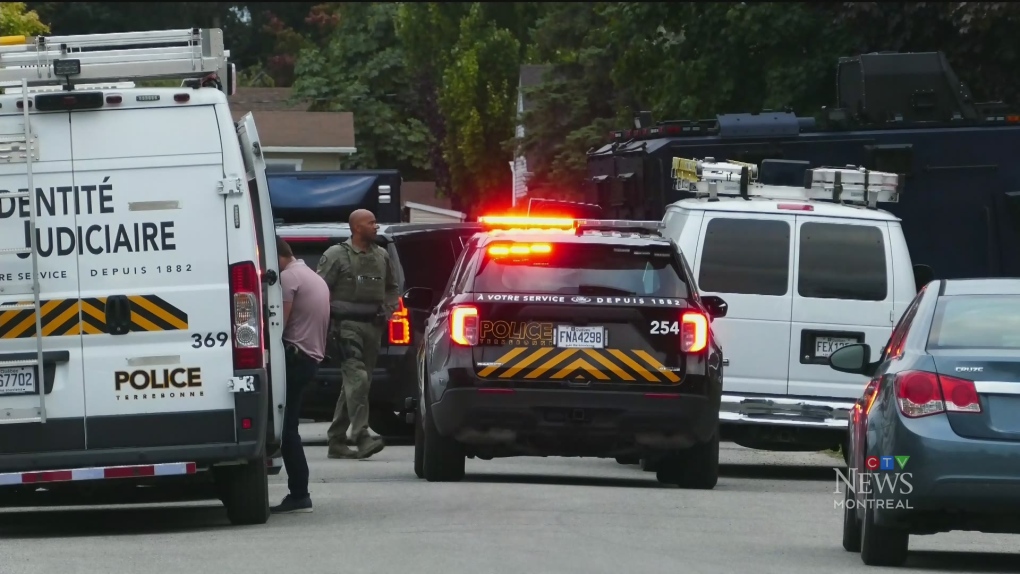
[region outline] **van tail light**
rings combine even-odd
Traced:
[[[704,313],[688,311],[683,313],[681,319],[681,342],[682,352],[689,353],[696,353],[702,351],[707,347],[708,339],[708,329],[709,321],[707,316]]]
[[[450,314],[450,333],[451,339],[455,344],[463,346],[474,346],[478,344],[479,324],[478,309],[472,305],[459,305],[453,307]]]
[[[950,377],[922,371],[905,371],[897,375],[895,380],[897,401],[902,414],[910,418],[918,418],[946,412],[965,413],[982,413],[978,395],[973,381]]]
[[[404,306],[402,298],[399,298],[399,308],[389,320],[388,325],[388,341],[390,345],[406,345],[410,344],[411,337],[410,332],[410,324],[408,318],[408,311]]]
[[[251,260],[230,265],[230,280],[234,370],[260,369],[264,367],[264,354],[262,341],[261,284],[255,264]]]

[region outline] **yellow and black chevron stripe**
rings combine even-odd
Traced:
[[[678,383],[682,380],[677,373],[669,370],[650,353],[644,350],[602,349],[561,349],[553,347],[515,347],[494,361],[495,365],[486,366],[478,371],[479,377],[492,379],[555,380],[571,380],[580,379],[607,382],[661,383]]]
[[[128,297],[131,310],[131,332],[142,332],[184,330],[188,328],[188,314],[155,295],[136,295]],[[105,297],[101,298],[87,298],[81,299],[81,326],[83,334],[89,335],[106,333]]]
[[[41,300],[42,336],[97,335],[106,334],[105,297],[97,298]],[[128,297],[131,310],[131,332],[141,332],[188,330],[188,314],[156,295],[134,295]],[[0,339],[30,338],[36,336],[35,313],[33,309],[0,310]],[[20,301],[16,304],[32,304],[32,301]]]
[[[40,300],[42,316],[42,336],[56,336],[79,335],[79,312],[78,299]],[[0,339],[7,339],[28,338],[36,336],[36,330],[35,309],[0,310]],[[31,305],[34,301],[18,301],[18,305]]]

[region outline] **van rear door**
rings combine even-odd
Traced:
[[[273,438],[277,444],[269,444],[267,451],[272,454],[282,439],[284,409],[286,401],[286,370],[284,348],[282,337],[284,330],[282,289],[276,241],[276,230],[270,194],[266,176],[266,165],[253,115],[249,112],[238,122],[236,129],[245,167],[247,185],[254,215],[259,251],[259,266],[262,270],[262,280],[265,326],[263,341],[268,343],[268,355],[267,374],[272,392]]]
[[[234,396],[227,388],[233,374],[227,244],[228,222],[233,226],[234,214],[227,214],[218,187],[224,176],[224,155],[214,106],[169,104],[173,106],[71,112],[74,185],[82,191],[76,234],[82,315],[87,445],[89,449],[140,448],[236,442]]]
[[[17,462],[4,462],[5,455],[79,451],[85,450],[85,403],[82,378],[82,352],[78,308],[78,264],[75,256],[76,212],[86,205],[84,192],[73,184],[68,112],[40,113],[32,111],[30,118],[34,151],[32,169],[36,197],[39,244],[38,268],[44,357],[46,422],[35,422],[40,404],[38,371],[32,366],[0,366],[0,471],[20,470]],[[29,197],[4,198],[4,194],[26,192],[28,188],[24,115],[15,102],[16,96],[0,96],[0,155],[12,158],[0,163],[0,365],[4,362],[32,360],[38,357],[34,308],[9,308],[14,305],[33,305],[31,257],[3,251],[26,248],[29,223]]]
[[[888,225],[885,221],[829,218],[797,215],[797,223],[794,294],[790,354],[789,395],[856,399],[868,383],[865,377],[837,372],[828,366],[828,356],[840,347],[857,342],[870,344],[873,349],[880,349],[888,340],[895,320],[894,311],[893,254],[889,239]]]

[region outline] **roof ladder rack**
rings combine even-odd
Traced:
[[[23,148],[20,141],[10,144],[12,161],[24,160],[26,167],[27,190],[4,195],[12,200],[27,198],[29,215],[29,245],[16,247],[0,245],[0,259],[9,256],[31,259],[31,282],[5,284],[0,294],[9,295],[32,295],[32,301],[10,304],[0,304],[0,314],[12,311],[18,313],[31,310],[34,316],[34,322],[28,326],[21,324],[14,328],[31,332],[36,344],[34,353],[22,353],[0,361],[0,369],[20,369],[33,379],[34,390],[29,390],[27,394],[38,394],[38,406],[28,408],[0,408],[0,424],[45,423],[47,419],[46,406],[46,383],[43,348],[42,311],[38,265],[37,203],[38,199],[33,176],[33,161],[38,153],[38,143],[35,139],[29,119],[28,91],[26,81],[22,80],[22,111],[24,120],[23,133],[24,140]],[[4,392],[0,397],[17,396]],[[14,336],[21,334],[15,331]]]
[[[212,82],[229,96],[234,92],[236,80],[233,65],[228,62],[229,51],[224,49],[222,29],[192,29],[57,36],[0,36],[0,86],[19,88],[24,82],[28,87],[62,85],[70,91],[75,83],[91,83],[170,79],[199,79],[204,86]]]
[[[720,195],[741,197],[745,199],[757,198],[802,201],[816,200],[865,206],[875,210],[879,202],[898,203],[904,181],[898,174],[870,170],[852,165],[843,168],[823,167],[805,170],[804,187],[761,184],[757,181],[758,167],[753,164],[731,161],[717,161],[709,157],[702,160],[673,158],[672,177],[675,181],[674,190],[694,193],[697,198],[708,196],[709,201],[717,201]]]

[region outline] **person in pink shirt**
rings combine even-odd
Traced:
[[[284,342],[286,353],[287,396],[281,449],[288,478],[289,493],[278,506],[272,508],[273,513],[313,512],[309,489],[309,471],[299,431],[299,416],[303,392],[315,375],[325,355],[326,340],[330,317],[330,291],[325,281],[303,261],[294,257],[292,249],[286,241],[276,238],[283,298]]]

